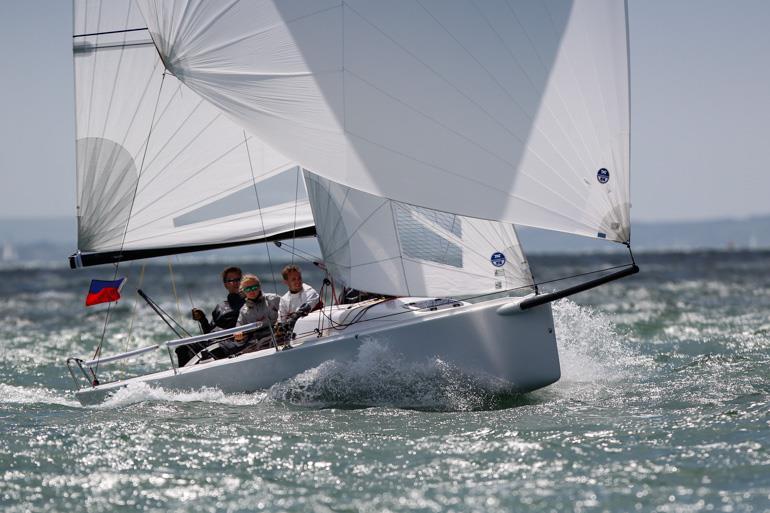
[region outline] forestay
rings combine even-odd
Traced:
[[[313,221],[298,168],[293,161],[251,135],[204,99],[165,71],[136,4],[128,0],[104,2],[74,1],[74,48],[76,85],[78,246],[81,252],[128,251],[235,244],[313,226]]]
[[[400,0],[392,3],[378,0],[266,0],[188,1],[138,0],[152,35],[167,68],[180,80],[253,133],[301,165],[333,181],[379,196],[444,212],[533,226],[622,242],[629,242],[629,90],[626,4],[621,0]]]
[[[527,292],[534,282],[512,224],[469,218],[385,199],[341,185],[306,171],[305,176],[310,202],[317,222],[316,229],[326,267],[339,283],[359,289],[392,295],[417,296],[445,296],[482,294],[519,288]]]

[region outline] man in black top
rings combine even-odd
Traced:
[[[228,267],[223,270],[222,275],[223,284],[228,293],[227,298],[216,306],[212,312],[212,319],[210,323],[203,311],[197,308],[192,308],[192,318],[199,322],[202,332],[207,333],[235,327],[240,310],[246,300],[239,292],[242,273],[241,269],[237,267]],[[185,365],[193,356],[207,347],[211,342],[196,343],[178,347],[175,349],[180,367]]]
[[[226,300],[216,305],[212,313],[212,321],[210,324],[203,311],[197,308],[192,308],[192,318],[199,322],[203,333],[208,333],[219,330],[232,328],[236,326],[239,312],[245,301],[244,297],[240,294],[239,289],[242,276],[242,272],[240,268],[236,267],[227,267],[222,273],[223,284],[228,293]]]

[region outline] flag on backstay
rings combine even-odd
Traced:
[[[120,292],[127,278],[124,277],[119,279],[111,281],[99,280],[92,280],[90,286],[88,294],[85,303],[86,306],[92,306],[98,304],[116,301],[120,299]]]

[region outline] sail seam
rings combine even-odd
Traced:
[[[470,50],[458,39],[418,0],[418,3],[434,20],[476,63],[480,68],[484,70],[489,77],[519,110],[530,120],[535,131],[544,137],[554,151],[573,173],[577,174],[571,163],[553,143],[549,137],[544,133],[536,122],[535,116],[527,112],[519,102],[513,97],[508,89],[504,87],[496,77],[484,64],[480,62]],[[471,2],[474,6],[481,17],[500,40],[504,48],[508,49],[506,45],[484,15],[480,11],[474,2]],[[581,194],[582,192],[574,187],[571,183],[563,179],[561,180],[576,193]],[[540,158],[537,153],[527,147],[527,149],[539,158],[545,164],[544,159]],[[532,178],[532,176],[523,169],[519,170]],[[562,130],[565,139],[570,140],[566,133]],[[552,166],[546,164],[551,170],[556,171]],[[518,63],[514,56],[513,60]],[[509,50],[509,55],[513,56]],[[577,158],[582,158],[579,154]]]
[[[587,52],[591,61],[598,92],[601,97],[601,105],[604,112],[604,117],[599,121],[595,120],[594,114],[588,103],[587,98],[580,81],[576,79],[576,75],[568,49],[565,49],[565,65],[574,79],[575,88],[579,93],[586,114],[591,124],[592,130],[589,131],[594,138],[597,149],[603,147],[599,138],[599,134],[598,125],[603,125],[609,146],[612,150],[612,139],[606,111],[606,103],[603,91],[602,83],[599,78],[595,63],[595,58],[592,51]],[[612,204],[608,199],[608,195],[604,194],[598,194],[607,211],[612,212]],[[552,13],[547,4],[543,4],[548,16],[550,22],[555,27]],[[588,149],[587,143],[583,138],[582,130],[578,132],[586,147]],[[567,109],[570,115],[570,119],[574,122],[571,109]],[[583,33],[583,45],[587,44]],[[597,222],[597,226],[601,226],[601,219]],[[610,154],[614,155],[613,150]]]
[[[120,74],[122,66],[124,53],[125,52],[124,48],[121,48],[116,69],[114,74],[112,87],[106,113],[101,133],[101,138],[104,139],[112,108],[116,90],[118,85],[118,77]],[[129,2],[125,22],[127,24],[129,20],[131,11],[131,4]],[[124,32],[123,37],[123,42],[125,45],[126,39],[126,35]],[[113,152],[116,150],[114,147]]]
[[[338,246],[336,249],[329,253],[329,257],[333,255],[344,248],[352,239],[355,234],[376,214],[386,205],[389,203],[389,200],[383,199],[382,203],[377,207],[353,230],[349,233],[345,242]],[[340,212],[342,212],[342,208],[340,206]],[[347,192],[346,195],[347,198]]]
[[[534,91],[538,90],[531,75],[521,63],[504,39],[474,2],[474,5],[487,24],[500,41],[502,45],[532,86]],[[562,123],[559,117],[555,115],[551,108],[547,103],[541,104],[559,128],[561,134],[568,143],[585,169],[590,167],[584,160],[584,156],[578,148],[574,145],[573,140],[569,135]],[[537,126],[536,129],[550,145],[552,149],[556,152],[569,167],[575,177],[582,181],[582,177],[577,170],[569,164],[569,160],[564,157],[563,153],[559,150],[550,137]],[[534,44],[510,5],[506,1],[506,5],[529,42],[532,49],[538,57],[538,60],[546,71],[545,66]],[[559,175],[557,175],[560,179],[574,190],[579,193],[583,191],[578,191]],[[563,105],[566,103],[562,100]]]
[[[554,84],[554,91],[562,106],[569,117],[570,122],[582,144],[582,152],[572,143],[573,139],[569,135],[559,118],[554,114],[550,107],[546,105],[546,109],[559,127],[566,140],[568,141],[578,157],[586,168],[590,170],[590,165],[585,163],[582,156],[585,153],[591,154],[588,143],[584,138],[581,130],[579,130],[575,121],[573,114],[558,85]],[[542,57],[530,35],[527,29],[516,14],[510,3],[506,0],[506,5],[509,9],[516,20],[533,49],[543,69],[548,73],[548,69],[544,62]],[[584,212],[595,225],[588,228],[595,232],[595,227],[601,223],[600,218],[595,215],[592,211]],[[557,28],[548,7],[544,5],[552,26]],[[574,175],[580,183],[585,179],[584,176],[573,170]],[[596,126],[590,116],[589,110],[586,105],[586,111],[593,127]],[[557,175],[563,183],[568,183],[561,175]],[[578,87],[581,93],[581,97],[585,105],[585,99],[581,89]],[[596,135],[596,139],[597,147],[602,147]],[[575,84],[579,81],[574,80]]]
[[[385,95],[407,107],[411,110],[470,143],[515,171],[518,167],[504,158],[496,154],[485,148],[477,142],[456,131],[399,99],[378,88],[358,75],[348,70],[348,73]],[[517,197],[509,193],[505,192],[498,188],[485,183],[421,160],[417,158],[381,144],[371,141],[359,134],[349,130],[345,131],[348,134],[392,152],[409,158],[417,162],[423,163],[448,174],[483,185],[487,187],[510,197]],[[529,178],[542,187],[552,192],[553,194],[579,211],[581,211],[580,206],[547,186],[531,175],[527,174]],[[555,174],[559,174],[552,168],[533,151],[531,151],[541,162]],[[532,205],[541,208],[546,208],[532,202],[528,202]]]
[[[592,231],[593,227],[583,223],[567,215],[560,213],[549,208],[522,197],[501,190],[495,187],[473,178],[455,173],[436,165],[425,161],[375,142],[352,132],[347,132],[352,136],[373,145],[392,152],[396,154],[445,173],[457,178],[477,184],[487,188],[495,192],[515,199],[522,202],[543,210],[551,214],[584,227],[588,232]]]
[[[184,228],[176,227],[173,231],[161,232],[151,235],[143,237],[135,237],[131,239],[131,244],[135,244],[141,242],[164,237],[172,233],[181,233],[190,232],[215,225],[217,220],[210,220],[210,221],[189,226]],[[237,214],[235,218],[228,220],[231,222],[237,222],[255,216],[255,210],[250,212]],[[292,232],[292,224],[277,225],[272,231],[287,231],[288,238],[288,232]],[[227,239],[221,239],[226,242],[229,241],[240,240],[244,235],[234,235]],[[304,222],[298,225],[298,230],[305,226],[312,226],[312,224],[308,225]],[[143,225],[151,224],[165,217],[165,215]],[[287,209],[292,207],[284,206]]]
[[[449,80],[389,35],[381,28],[363,16],[356,10],[350,7],[360,18],[379,32],[399,48],[430,71],[437,77],[482,112],[499,127],[521,143],[523,147],[556,175],[559,176],[557,170],[552,166],[537,152],[527,146],[526,141],[501,122],[486,109],[467,95]],[[504,158],[494,153],[469,137],[448,127],[424,113],[413,107],[401,99],[393,96],[378,88],[357,74],[348,70],[347,72],[377,90],[449,131],[468,141],[491,156],[495,157],[514,169],[518,167]],[[572,188],[577,194],[581,193],[570,184],[562,179],[568,187]],[[528,174],[531,179],[543,186],[543,184],[533,176]],[[568,201],[564,198],[559,194],[563,200]]]
[[[162,175],[163,172],[181,155],[207,130],[217,121],[221,114],[216,114],[213,118],[196,133],[192,137],[184,146],[177,151],[163,167],[158,170],[150,180],[143,184],[139,192],[143,192]],[[190,119],[197,111],[204,101],[202,98],[198,103],[178,125],[174,131],[161,145],[155,152],[155,154],[147,165],[148,170],[152,168],[155,162],[163,153],[163,152],[182,130]]]
[[[91,69],[91,78],[96,76],[98,53],[94,53]],[[89,110],[86,125],[86,134],[91,134],[91,124],[93,117],[93,110]],[[93,105],[94,92],[95,86],[95,80],[92,80],[90,86],[88,106]],[[97,24],[96,22],[97,32],[101,22],[101,13],[102,5],[100,2],[97,17]],[[88,25],[88,9],[86,4],[84,11],[84,24],[86,28]],[[91,145],[91,141],[90,140],[86,142],[85,154],[86,156],[90,155]],[[96,36],[96,43],[98,46],[99,36]],[[82,197],[77,200],[80,201]]]

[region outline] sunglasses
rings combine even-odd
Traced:
[[[223,280],[225,284],[226,283],[233,283],[240,282],[241,280],[241,278],[236,278],[238,279],[229,279]]]
[[[247,286],[242,289],[244,293],[254,292],[260,290],[260,285],[250,285],[252,286]]]

